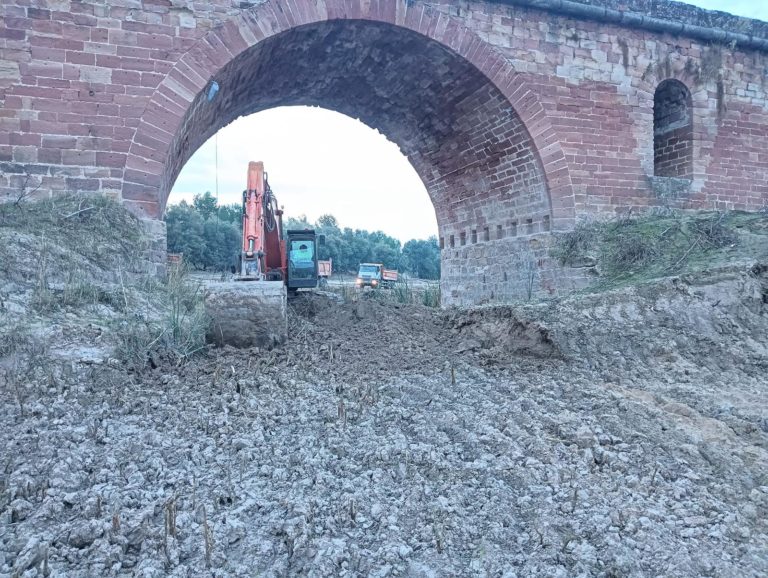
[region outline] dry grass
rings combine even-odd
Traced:
[[[563,266],[583,266],[593,264],[601,277],[600,283],[609,285],[684,273],[717,263],[727,263],[744,240],[744,234],[765,234],[766,216],[759,213],[722,212],[692,213],[667,211],[634,217],[621,217],[611,221],[580,224],[572,231],[559,236],[551,253]]]
[[[344,300],[350,302],[362,299],[371,299],[383,303],[410,304],[418,304],[430,307],[440,307],[441,301],[440,285],[438,281],[428,283],[426,286],[414,285],[405,278],[388,287],[366,288],[359,288],[353,285],[344,285],[327,287],[333,292],[342,296]]]
[[[206,348],[205,336],[210,323],[204,307],[204,291],[200,283],[190,279],[187,270],[182,267],[173,267],[164,283],[146,283],[144,307],[136,307],[117,321],[114,333],[117,341],[116,356],[133,370],[139,372],[155,367],[163,360],[178,365]]]
[[[114,267],[116,260],[135,266],[141,259],[143,250],[146,246],[138,219],[114,201],[104,196],[59,195],[50,199],[29,202],[0,204],[0,229],[21,231],[47,243],[51,247],[61,245],[89,262],[109,268]],[[57,268],[66,267],[67,263],[58,262],[54,264]]]
[[[5,359],[4,363],[0,364],[0,393],[15,400],[19,407],[19,412],[23,418],[26,414],[26,402],[39,386],[50,381],[51,376],[48,360],[48,346],[44,339],[34,335],[21,325],[10,326],[0,334],[0,360]]]

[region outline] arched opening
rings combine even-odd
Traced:
[[[693,132],[692,99],[690,91],[682,82],[670,78],[661,83],[656,90],[654,100],[654,158],[655,176],[664,177],[672,177],[690,179],[693,174]]]
[[[272,190],[285,210],[285,219],[305,217],[311,224],[324,215],[333,215],[341,226],[370,230],[380,230],[404,242],[410,239],[437,236],[437,225],[433,206],[419,177],[397,146],[380,133],[349,117],[326,109],[304,106],[275,108],[241,118],[220,130],[197,150],[184,167],[175,182],[168,200],[169,206],[183,201],[191,202],[195,194],[213,193],[221,205],[240,204],[249,160],[264,161]]]
[[[183,168],[172,189],[165,212],[168,252],[182,255],[195,268],[215,272],[239,265],[242,230],[242,192],[246,185],[246,170],[250,161],[262,161],[268,173],[270,187],[283,211],[284,230],[311,228],[324,236],[325,242],[318,250],[320,259],[330,261],[329,266],[337,276],[355,273],[362,262],[375,262],[408,275],[431,281],[439,280],[440,256],[437,247],[437,225],[433,206],[419,177],[397,146],[377,131],[350,117],[320,107],[277,107],[241,118],[220,130],[197,150]]]
[[[246,50],[224,66],[215,77],[220,91],[209,102],[207,89],[200,92],[190,106],[172,142],[164,170],[160,194],[163,204],[180,170],[194,151],[221,127],[244,115],[284,105],[317,105],[355,118],[380,131],[399,146],[423,181],[432,200],[441,232],[491,225],[505,213],[522,213],[540,223],[550,213],[549,200],[541,163],[523,123],[500,91],[474,66],[437,43],[408,30],[384,24],[358,21],[332,21],[305,26],[277,35]],[[505,204],[504,209],[488,201],[494,197]]]
[[[179,63],[156,94],[143,117],[126,166],[122,198],[146,215],[161,214],[175,179],[194,151],[218,130],[242,116],[277,107],[295,105],[319,106],[358,119],[398,145],[424,184],[435,210],[439,238],[443,239],[442,280],[451,292],[445,302],[468,303],[513,297],[520,293],[518,278],[508,281],[506,273],[515,269],[513,260],[526,236],[546,233],[554,222],[555,228],[568,226],[573,201],[568,172],[545,115],[522,78],[497,54],[486,53],[471,32],[452,29],[459,41],[447,45],[431,37],[447,36],[445,25],[437,28],[409,27],[376,20],[322,20],[273,32],[243,33],[243,27],[255,28],[261,24],[248,16],[237,31],[214,33]],[[516,108],[522,111],[543,148],[541,154]],[[519,222],[529,223],[519,238],[510,235],[512,225]],[[558,201],[553,215],[550,186]],[[471,234],[488,229],[502,235]],[[213,81],[219,88],[215,96],[209,96]],[[241,34],[235,42],[230,35]]]

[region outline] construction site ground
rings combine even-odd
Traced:
[[[25,323],[46,340],[35,367],[21,366],[31,346],[3,337],[0,448],[0,576],[219,576],[490,576],[685,576],[757,577],[768,575],[768,267],[755,262],[739,265],[539,303],[447,310],[383,299],[373,292],[303,294],[289,304],[289,342],[275,350],[211,348],[182,359],[159,355],[144,366],[127,364],[110,340],[109,305],[80,305],[30,313],[8,291],[25,287],[24,279],[5,274],[1,323]]]

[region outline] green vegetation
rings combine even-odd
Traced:
[[[426,240],[413,240],[407,241],[403,247],[402,252],[403,260],[405,264],[404,268],[418,278],[422,279],[435,280],[440,278],[440,250],[436,237],[431,237]]]
[[[424,279],[440,279],[440,253],[436,237],[432,237],[426,240],[410,240],[401,247],[400,242],[380,231],[371,231],[339,227],[336,217],[330,215],[323,215],[313,225],[305,219],[287,219],[285,223],[286,229],[314,228],[318,233],[325,235],[326,240],[325,245],[320,247],[320,259],[333,259],[334,270],[352,273],[356,273],[360,263],[367,262],[383,263],[385,267],[409,273],[413,276]]]
[[[204,301],[205,295],[201,284],[190,279],[187,269],[183,266],[171,266],[165,283],[148,283],[143,290],[149,298],[145,303],[145,307],[136,306],[127,314],[117,320],[114,333],[117,339],[115,355],[132,370],[140,372],[158,365],[161,359],[178,365],[206,348],[206,333],[211,322],[205,311]]]
[[[195,197],[192,205],[182,202],[169,208],[165,218],[167,226],[168,252],[183,254],[185,263],[198,270],[226,270],[238,263],[241,247],[241,228],[240,221],[241,209],[235,205],[218,207],[215,198],[209,192]]]
[[[764,213],[728,212],[686,213],[677,212],[666,212],[634,217],[624,217],[606,222],[581,223],[572,231],[558,236],[552,254],[562,265],[574,267],[594,267],[600,278],[593,288],[602,288],[627,284],[670,275],[676,275],[730,262],[734,257],[765,257],[768,216]]]
[[[362,262],[376,262],[423,279],[440,279],[440,252],[436,236],[425,240],[410,240],[402,246],[398,240],[380,231],[370,231],[340,227],[336,218],[331,215],[323,215],[314,223],[310,223],[305,217],[284,219],[284,230],[311,229],[325,236],[325,244],[319,247],[319,259],[332,259],[335,272],[355,273]],[[169,207],[166,216],[169,253],[183,253],[185,262],[197,269],[225,270],[236,264],[240,255],[242,208],[237,204],[219,206],[210,192],[195,197],[191,205],[185,202]]]
[[[184,270],[172,267],[166,278],[160,279],[147,262],[151,242],[140,222],[121,205],[103,196],[62,195],[39,201],[22,199],[17,203],[0,204],[0,277],[5,282],[0,289],[0,360],[0,381],[22,385],[36,375],[43,361],[38,352],[47,347],[59,350],[68,347],[114,345],[114,356],[136,371],[152,367],[158,358],[181,362],[204,348],[208,321],[204,311],[202,288],[188,279]],[[62,322],[68,324],[64,339],[46,328]]]
[[[146,245],[138,219],[125,210],[120,204],[107,197],[98,195],[86,196],[62,194],[49,199],[16,203],[0,203],[0,237],[13,236],[16,240],[12,243],[7,239],[0,244],[0,272],[13,277],[18,273],[18,255],[3,255],[2,250],[18,244],[26,245],[42,259],[48,260],[51,272],[59,276],[71,270],[81,261],[107,269],[114,269],[137,266]],[[67,252],[59,251],[60,246],[69,248]]]

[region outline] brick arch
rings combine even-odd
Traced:
[[[654,142],[655,164],[654,175],[662,177],[692,178],[693,172],[693,99],[690,89],[683,83],[675,79],[666,79],[658,85],[654,94]]]
[[[434,43],[464,62],[503,98],[511,116],[503,130],[518,130],[508,123],[519,122],[531,144],[530,148],[540,171],[552,221],[547,216],[547,225],[557,229],[567,228],[573,222],[573,191],[565,157],[550,123],[536,95],[503,55],[461,24],[457,19],[423,5],[405,0],[388,3],[368,2],[364,0],[315,2],[308,0],[285,1],[269,0],[227,21],[210,32],[181,57],[159,86],[146,108],[135,133],[126,162],[122,195],[125,202],[138,212],[155,219],[160,216],[169,190],[178,171],[168,169],[176,146],[188,136],[191,108],[199,102],[211,79],[216,78],[228,64],[245,53],[285,34],[323,24],[342,22],[362,22],[394,26],[398,30],[408,31]],[[414,151],[406,152],[423,180],[428,180],[430,171],[446,169],[427,162]],[[434,202],[441,188],[433,183],[430,192]],[[510,162],[523,163],[517,152]],[[467,217],[452,215],[454,224]],[[503,167],[487,179],[493,182]]]
[[[711,144],[717,131],[716,122],[717,111],[711,108],[710,91],[706,82],[697,82],[695,74],[686,64],[681,57],[671,59],[664,70],[654,70],[649,74],[642,77],[637,83],[640,110],[648,111],[648,119],[644,126],[648,128],[640,141],[639,151],[641,158],[645,159],[644,167],[647,175],[654,175],[655,171],[654,155],[655,151],[654,138],[654,104],[657,89],[666,82],[672,81],[679,82],[687,89],[691,99],[693,158],[693,190],[699,190],[703,184],[712,150]]]

